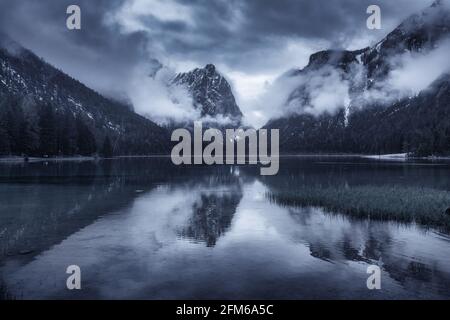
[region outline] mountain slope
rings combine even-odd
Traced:
[[[349,153],[389,153],[410,152],[418,155],[443,154],[450,154],[450,120],[449,115],[450,105],[448,81],[449,76],[444,74],[430,86],[417,95],[401,94],[393,89],[390,81],[397,62],[402,55],[424,55],[438,48],[450,35],[450,9],[438,0],[430,7],[408,18],[375,46],[356,51],[327,50],[312,55],[308,64],[304,69],[291,71],[284,76],[290,81],[298,83],[286,100],[285,113],[283,117],[269,121],[264,127],[280,129],[280,148],[283,153],[316,152]],[[342,84],[347,89],[331,96],[335,99],[317,102],[317,95],[329,92],[331,94]],[[315,81],[322,84],[312,86]],[[328,112],[320,112],[323,108]],[[331,74],[334,80],[330,82]]]
[[[128,107],[119,103],[108,99],[48,64],[30,51],[23,48],[13,41],[5,36],[0,36],[0,120],[4,129],[10,121],[10,127],[0,133],[9,138],[9,145],[0,146],[0,153],[7,154],[41,154],[57,155],[91,154],[100,151],[107,136],[110,141],[116,155],[130,154],[143,154],[166,153],[167,149],[166,141],[170,141],[168,134],[163,128],[131,111]],[[34,138],[26,148],[16,144],[21,135],[20,130],[15,130],[12,126],[24,126],[25,136]],[[67,143],[68,138],[76,141],[70,147],[64,146],[63,139]],[[80,150],[87,141],[92,145],[90,150]],[[53,119],[45,128],[44,114]],[[47,149],[44,144],[57,144]],[[47,136],[42,136],[44,131],[49,131]],[[53,140],[47,142],[43,139]]]

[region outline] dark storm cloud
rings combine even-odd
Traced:
[[[338,0],[119,0],[39,0],[1,0],[0,5],[0,29],[50,62],[89,85],[104,92],[118,91],[133,67],[154,58],[181,65],[216,63],[229,69],[247,73],[273,73],[292,66],[301,66],[312,50],[368,44],[375,39],[379,39],[409,14],[430,4],[432,0]],[[370,32],[366,27],[366,7],[371,4],[377,4],[381,6],[384,30]],[[66,9],[69,4],[78,4],[82,11],[82,31],[68,31],[65,25]],[[135,11],[130,9],[135,4]]]
[[[431,0],[400,0],[396,1],[348,0],[245,0],[210,1],[194,0],[178,0],[173,2],[186,6],[192,14],[193,24],[181,23],[177,24],[177,29],[167,29],[165,21],[154,19],[149,27],[162,43],[165,50],[169,53],[199,61],[213,60],[242,68],[259,69],[260,59],[253,60],[254,56],[262,52],[262,60],[283,49],[289,41],[323,41],[331,47],[347,47],[356,39],[358,43],[369,45],[371,39],[379,39],[409,14],[430,4]],[[382,10],[384,30],[376,31],[366,29],[367,7],[372,4],[379,4]]]
[[[136,32],[128,34],[121,34],[116,26],[105,23],[105,18],[108,13],[116,10],[123,4],[123,0],[96,0],[57,1],[45,0],[36,1],[26,0],[21,1],[4,0],[0,1],[0,30],[33,51],[46,60],[93,87],[105,91],[113,91],[121,79],[134,64],[146,58],[147,54],[145,50],[147,39],[145,32]],[[66,25],[66,10],[68,6],[75,3],[82,8],[82,29],[75,31],[67,30]]]

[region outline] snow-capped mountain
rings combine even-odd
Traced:
[[[212,122],[216,121],[220,124],[227,124],[232,127],[241,125],[242,117],[242,113],[237,104],[230,85],[227,81],[216,69],[215,65],[209,64],[202,68],[197,68],[189,72],[177,74],[170,85],[184,86],[193,97],[194,107],[201,111],[201,117]]]
[[[312,55],[307,66],[300,70],[292,70],[282,77],[288,84],[297,83],[286,100],[284,116],[267,122],[265,128],[280,128],[280,148],[284,153],[307,152],[332,152],[389,153],[410,152],[420,155],[450,153],[450,140],[446,141],[450,134],[450,94],[448,86],[450,76],[444,73],[430,85],[413,94],[396,87],[395,75],[408,58],[413,67],[417,60],[433,59],[433,52],[447,48],[450,35],[450,7],[442,1],[436,1],[432,6],[406,19],[394,30],[374,46],[355,51],[335,50],[322,51]],[[441,71],[446,71],[444,64]],[[424,75],[429,70],[423,70]]]
[[[146,154],[167,152],[168,132],[153,122],[135,113],[127,106],[104,97],[44,61],[3,34],[0,38],[0,115],[2,143],[0,154],[42,154],[57,155],[91,154],[99,152],[107,137],[115,154]],[[86,145],[91,145],[85,151]]]
[[[423,53],[434,49],[443,39],[448,38],[450,31],[450,3],[439,0],[434,2],[431,6],[422,11],[411,16],[402,22],[399,26],[373,47],[367,48],[362,57],[364,65],[367,66],[368,78],[375,80],[385,77],[390,71],[389,59],[390,57],[408,52],[418,52]]]

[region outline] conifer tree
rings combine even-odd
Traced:
[[[113,155],[113,149],[109,136],[106,136],[106,137],[103,144],[101,155],[106,158],[112,157]]]
[[[41,154],[51,156],[57,154],[57,141],[56,122],[54,112],[52,107],[49,103],[41,107],[39,117],[39,141],[40,139],[39,149]]]

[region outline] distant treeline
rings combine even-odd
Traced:
[[[11,98],[0,101],[0,155],[4,156],[11,155],[36,156],[73,156],[77,155],[86,156],[98,155],[106,157],[113,156],[114,152],[111,140],[108,136],[104,137],[101,141],[97,141],[96,136],[80,117],[75,116],[69,112],[56,112],[55,107],[49,104],[45,104],[33,106],[33,112],[27,112],[19,100]]]
[[[348,126],[344,126],[344,117],[342,113],[334,116],[324,115],[317,117],[310,115],[293,116],[288,119],[279,119],[271,122],[267,128],[280,128],[280,152],[286,154],[316,153],[345,154],[379,154],[408,153],[414,156],[423,157],[434,155],[439,156],[450,156],[450,115],[441,116],[430,113],[425,116],[415,115],[411,112],[398,113],[386,118],[374,111],[367,110],[354,114]]]

